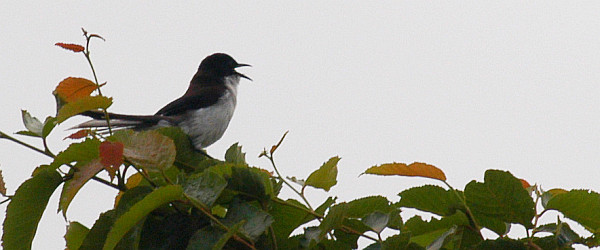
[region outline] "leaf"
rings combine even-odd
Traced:
[[[285,138],[289,131],[286,131],[281,138],[277,144],[272,146],[270,150],[270,154],[272,155],[281,144]]]
[[[53,93],[58,96],[64,101],[68,103],[76,101],[85,97],[89,97],[92,92],[97,89],[97,85],[93,82],[87,79],[83,78],[72,77],[68,77],[59,83]]]
[[[557,189],[552,189],[547,191],[543,193],[541,198],[542,200],[542,204],[544,208],[547,208],[547,204],[550,199],[557,195],[566,193],[569,191],[562,189],[561,189],[555,188]]]
[[[105,141],[100,144],[99,149],[100,162],[108,172],[110,176],[111,180],[113,180],[117,170],[123,162],[123,158],[124,146],[122,142],[115,142]]]
[[[70,222],[67,228],[67,231],[64,237],[66,242],[67,249],[71,250],[75,250],[79,249],[85,238],[90,230],[79,222]]]
[[[60,43],[56,43],[55,45],[67,50],[70,50],[77,53],[77,52],[81,52],[84,51],[85,48],[83,46],[75,44]]]
[[[2,171],[0,169],[0,193],[2,196],[6,196],[7,188],[6,190],[5,182],[2,175]]]
[[[130,130],[116,131],[112,137],[112,140],[122,142],[124,145],[123,154],[125,158],[135,165],[147,171],[162,171],[173,165],[176,153],[175,146],[172,140],[156,131],[149,131],[135,132]]]
[[[32,134],[25,134],[27,135],[40,137],[42,136],[43,124],[36,118],[30,115],[28,111],[24,110],[22,110],[22,119],[24,124],[28,131],[34,133]]]
[[[193,199],[202,204],[202,207],[207,208],[212,207],[214,203],[227,185],[227,181],[217,174],[209,171],[205,171],[200,174],[194,175],[187,179],[183,187],[184,189],[184,193],[188,198]]]
[[[201,171],[218,162],[217,160],[212,159],[208,159],[208,157],[197,150],[194,147],[191,143],[188,136],[178,127],[166,127],[155,130],[159,133],[172,139],[175,145],[176,149],[176,153],[175,164],[179,167],[189,171]]]
[[[229,147],[225,154],[225,161],[230,163],[241,164],[246,164],[245,157],[245,153],[242,152],[242,147],[237,144],[239,143],[235,143]]]
[[[318,238],[321,238],[330,231],[337,228],[342,225],[345,218],[346,218],[346,214],[348,210],[348,203],[339,203],[339,204],[332,206],[329,210],[328,214],[324,218],[319,226],[321,233]]]
[[[301,203],[293,199],[289,199],[281,202],[287,203],[291,205],[284,205],[277,202],[272,203],[272,206],[269,212],[275,221],[272,224],[273,230],[278,241],[281,239],[287,239],[291,233],[301,225],[304,224],[304,219],[308,214],[306,211],[309,209]],[[307,210],[299,209],[303,208]]]
[[[420,216],[416,216],[412,217],[405,222],[401,232],[409,232],[413,237],[427,234],[438,231],[446,231],[454,226],[469,226],[469,221],[466,215],[461,212],[457,212],[456,214],[438,219],[432,217],[430,221],[424,221]],[[430,241],[425,243],[430,244]]]
[[[231,176],[228,180],[229,183],[228,188],[244,194],[246,198],[264,201],[270,200],[271,197],[274,196],[272,183],[269,175],[260,169],[252,167],[240,166],[233,166],[229,168],[231,171]]]
[[[428,250],[438,250],[442,248],[445,245],[446,239],[449,236],[455,233],[457,229],[457,227],[455,226],[453,226],[436,239],[430,244],[427,247]]]
[[[56,119],[55,117],[48,116],[45,121],[44,124],[42,131],[42,138],[46,138],[54,128],[57,124]]]
[[[175,185],[169,185],[167,186],[159,187],[146,196],[141,200],[133,205],[130,209],[121,216],[117,218],[106,237],[103,249],[113,249],[125,234],[135,225],[152,211],[162,205],[182,198],[183,191],[181,186]]]
[[[403,191],[398,195],[402,197],[398,204],[399,206],[413,208],[443,216],[448,216],[454,214],[457,209],[463,208],[462,202],[452,190],[446,190],[438,186],[430,185],[426,185],[424,186],[411,188]],[[462,193],[457,194],[462,196]]]
[[[207,250],[212,249],[217,250],[224,249],[224,247],[228,241],[234,234],[238,232],[240,228],[245,222],[241,221],[240,222],[231,227],[227,232],[223,230],[212,227],[205,227],[195,233],[189,241],[186,249],[191,250]]]
[[[411,235],[402,233],[403,234],[394,235],[387,238],[382,242],[381,243],[377,242],[374,243],[370,245],[366,248],[363,250],[377,250],[381,249],[385,250],[404,249],[425,249],[416,246],[412,246],[409,244],[413,244],[415,243],[410,243],[410,236]]]
[[[305,183],[306,186],[310,186],[322,189],[326,191],[329,191],[331,187],[337,183],[337,164],[340,158],[336,156],[331,158],[318,169],[310,174]]]
[[[38,171],[38,174],[21,184],[12,198],[6,209],[6,216],[3,223],[2,245],[4,250],[21,249],[30,249],[34,237],[41,217],[47,205],[49,198],[55,190],[62,182],[61,174],[47,167]]]
[[[482,242],[476,247],[473,249],[484,250],[504,250],[508,249],[515,250],[525,250],[530,249],[524,244],[526,243],[516,240],[503,238],[499,238],[495,240],[486,240]]]
[[[64,138],[63,140],[68,139],[79,139],[84,138],[91,134],[89,129],[82,129]]]
[[[92,161],[85,164],[77,164],[74,168],[73,174],[72,178],[66,181],[63,187],[60,198],[58,211],[62,211],[65,218],[68,207],[75,196],[82,187],[88,181],[100,171],[104,168],[99,159],[97,159]]]
[[[103,96],[86,96],[88,97],[83,97],[72,102],[64,104],[58,111],[58,113],[56,117],[57,123],[61,123],[71,117],[86,111],[98,109],[105,109],[112,105],[112,98],[108,98]]]
[[[109,210],[109,211],[102,213],[99,217],[95,222],[93,226],[87,234],[80,247],[80,249],[85,250],[95,250],[102,249],[107,235],[113,224],[116,218],[116,210]]]
[[[224,224],[230,227],[232,227],[242,221],[246,221],[241,228],[240,232],[252,239],[255,240],[267,230],[273,221],[273,217],[264,211],[258,208],[247,203],[240,203],[234,201],[230,206],[227,212],[226,216],[223,220]]]
[[[318,227],[313,227],[308,227],[304,228],[304,233],[300,239],[299,238],[300,244],[304,249],[314,248],[313,247],[318,243],[319,243],[322,238],[321,235],[323,234],[321,229]]]
[[[578,222],[593,233],[597,233],[600,232],[600,194],[592,191],[584,190],[572,190],[566,193],[560,194],[553,197],[548,201],[546,209],[553,209],[561,212],[568,218]]]
[[[387,213],[396,210],[391,205],[387,198],[380,196],[373,196],[361,198],[348,202],[347,216],[351,218],[362,218],[376,211]]]
[[[141,232],[141,237],[139,241],[139,248],[133,248],[136,249],[162,249],[166,250],[173,249],[186,249],[194,234],[195,233],[203,228],[211,228],[209,219],[207,217],[201,218],[198,216],[191,216],[186,213],[182,213],[176,212],[171,209],[166,210],[159,207],[155,212],[150,213],[143,221],[143,228]],[[210,239],[205,239],[207,244]],[[217,237],[214,241],[215,243],[218,239]],[[172,212],[163,213],[166,211],[170,211]]]
[[[528,188],[532,186],[527,182],[527,181],[523,179],[519,179],[523,187],[523,188],[527,189]]]
[[[67,164],[74,162],[78,162],[80,164],[84,164],[92,160],[99,158],[99,147],[101,143],[98,139],[86,139],[85,141],[78,143],[74,143],[70,144],[68,148],[57,155],[54,159],[50,166],[55,169],[62,165]]]
[[[379,234],[383,231],[387,225],[390,219],[390,215],[388,213],[384,213],[377,211],[368,215],[362,219],[362,222],[370,228],[370,229]]]
[[[510,223],[518,223],[528,228],[533,228],[532,220],[535,215],[534,202],[522,185],[520,181],[508,172],[496,170],[486,170],[483,184],[472,180],[466,187],[464,193],[466,200],[468,206],[474,214],[479,214]]]
[[[446,181],[446,177],[442,170],[432,165],[416,162],[409,165],[402,163],[389,163],[371,167],[364,172],[364,174],[387,175],[414,176],[430,178],[439,180]]]

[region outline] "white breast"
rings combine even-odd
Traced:
[[[239,76],[229,76],[231,77],[226,77],[225,82],[227,89],[224,95],[212,106],[193,111],[188,111],[186,115],[187,117],[179,125],[190,138],[194,146],[198,149],[204,148],[212,144],[221,138],[226,130],[234,112],[236,104],[237,88],[240,79]]]

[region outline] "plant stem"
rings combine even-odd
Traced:
[[[91,68],[98,93],[99,96],[103,96],[101,90],[100,86],[95,69],[91,60],[89,48],[89,44],[91,39],[93,36],[88,36],[87,32],[85,31],[84,30],[84,35],[86,38],[86,47],[84,53],[83,53]],[[109,131],[109,134],[112,135],[112,129],[110,123],[110,118],[108,112],[106,108],[103,108],[102,110],[104,114],[105,119],[107,123],[107,127]]]
[[[1,131],[0,132],[0,138],[8,139],[9,140],[26,147],[51,158],[55,158],[56,156],[50,152],[46,150],[42,150],[36,147],[21,141],[13,137],[12,137]],[[106,185],[110,187],[115,188],[121,191],[125,191],[113,183],[112,183],[96,176],[94,176],[90,179],[92,179]],[[71,168],[73,168],[73,166],[68,164],[64,164]]]
[[[295,188],[288,182],[282,177],[274,161],[273,154],[267,156],[267,157],[270,161],[274,169],[277,174],[279,179],[281,179],[284,183],[285,184],[297,194],[301,197],[309,208],[314,211],[314,210],[307,199],[306,199],[304,195]]]

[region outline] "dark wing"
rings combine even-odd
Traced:
[[[174,101],[170,103],[158,111],[156,115],[170,116],[174,116],[182,114],[187,111],[194,109],[194,110],[204,108],[215,104],[224,93],[226,88],[223,86],[215,86],[211,87],[205,87],[194,93],[189,91],[185,95]]]

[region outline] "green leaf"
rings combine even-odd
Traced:
[[[137,166],[142,168],[147,171],[159,172],[166,169],[171,166],[175,160],[176,150],[174,143],[169,137],[163,135],[156,131],[149,131],[135,132],[131,130],[122,130],[114,133],[110,140],[120,141],[124,144],[123,156],[132,163]]]
[[[65,218],[68,207],[73,199],[77,193],[83,186],[88,181],[104,168],[99,159],[97,159],[92,161],[85,164],[77,164],[73,169],[72,174],[72,178],[66,181],[63,187],[60,198],[58,212],[62,211]]]
[[[240,166],[231,166],[231,178],[228,180],[229,184],[228,188],[244,194],[245,198],[256,199],[262,201],[266,201],[270,199],[270,197],[274,196],[272,183],[269,174],[264,170],[252,167]]]
[[[189,250],[202,250],[223,249],[215,247],[218,242],[227,235],[227,232],[223,230],[209,226],[207,226],[195,232],[193,236],[190,239],[186,249]],[[230,230],[230,232],[235,232],[236,231]],[[244,223],[241,222],[235,225]]]
[[[410,233],[411,237],[411,241],[423,246],[429,245],[437,238],[445,232],[451,228],[455,226],[468,226],[469,222],[467,216],[460,211],[451,216],[443,217],[440,219],[433,218],[429,221],[423,221],[420,216],[415,216],[411,218],[405,222],[403,227],[400,231],[404,233]]]
[[[73,102],[70,102],[63,105],[58,112],[56,119],[57,123],[61,123],[69,118],[86,111],[100,109],[105,109],[112,105],[112,98],[101,96],[87,96],[79,99]]]
[[[343,243],[347,245],[346,249],[352,248],[357,250],[358,246],[357,242],[361,234],[371,229],[362,222],[356,219],[344,219],[343,226],[353,229],[353,232],[347,232],[342,229],[335,229],[333,234],[334,234],[336,240]]]
[[[416,187],[405,190],[400,193],[401,199],[398,203],[399,206],[413,208],[443,216],[448,216],[454,214],[457,209],[463,208],[462,203],[454,192],[453,190],[446,190],[438,186],[430,185],[426,185],[424,186]],[[462,193],[457,194],[462,196]]]
[[[128,231],[153,210],[162,205],[182,198],[183,190],[181,186],[175,185],[170,185],[157,188],[151,193],[147,195],[141,200],[131,207],[128,211],[118,218],[116,220],[109,232],[106,239],[103,249],[113,249],[121,239]]]
[[[36,118],[30,115],[28,111],[24,110],[22,110],[22,119],[24,124],[28,131],[32,133],[33,134],[26,134],[28,135],[40,137],[42,136],[43,124]]]
[[[533,228],[532,220],[535,215],[534,202],[522,185],[520,181],[508,172],[496,170],[487,170],[484,179],[484,183],[473,181],[466,186],[464,193],[467,204],[473,213],[479,214],[511,223],[518,223],[528,228]]]
[[[231,145],[225,154],[225,161],[230,163],[241,164],[246,164],[245,157],[245,153],[242,152],[242,147],[237,144],[239,143],[234,143],[236,144]]]
[[[72,250],[78,250],[83,242],[83,241],[90,230],[79,222],[70,222],[67,228],[67,231],[65,235],[65,239],[67,247],[67,249]]]
[[[306,227],[308,228],[304,228],[304,233],[299,239],[300,244],[302,247],[306,249],[314,247],[316,244],[320,242],[322,238],[321,235],[324,235],[319,227]]]
[[[239,231],[239,230],[241,226],[247,224],[243,221],[241,221],[230,227],[228,232],[221,236],[220,238],[215,244],[212,248],[214,250],[218,250],[223,249],[228,240],[236,233]]]
[[[55,169],[61,166],[61,165],[76,162],[80,164],[84,164],[93,160],[99,158],[99,147],[101,143],[98,139],[86,139],[85,141],[78,143],[74,143],[70,144],[68,148],[57,155],[54,159],[50,166]]]
[[[445,244],[446,241],[448,237],[449,236],[455,233],[457,228],[458,227],[454,226],[452,227],[441,235],[430,244],[427,247],[428,250],[430,249],[433,250],[438,250],[442,248]]]
[[[49,199],[54,191],[62,182],[62,178],[60,174],[54,170],[47,167],[42,169],[33,177],[21,184],[12,198],[6,209],[6,216],[3,225],[2,245],[4,250],[21,249],[30,249],[34,237],[38,226],[39,221],[47,205]]]
[[[600,232],[600,194],[592,191],[584,190],[572,190],[566,193],[556,195],[548,201],[546,208],[549,209],[553,209],[561,212],[568,218],[573,220],[581,224],[593,233],[597,233]]]
[[[57,124],[56,119],[55,117],[48,116],[45,121],[44,124],[42,131],[42,137],[45,138],[48,136]]]
[[[384,250],[407,249],[423,249],[416,246],[410,246],[410,235],[408,234],[397,234],[399,235],[394,235],[387,238],[381,243],[377,242],[372,244],[368,246],[365,250]]]
[[[17,132],[16,133],[16,134],[28,136],[35,137],[39,137],[41,136],[33,132],[29,131],[19,131]]]
[[[473,216],[474,216],[479,226],[487,228],[491,230],[499,235],[505,235],[510,231],[511,225],[511,224],[503,221],[496,217],[491,217],[484,215],[481,214],[477,212],[473,212]]]
[[[337,164],[340,159],[339,157],[332,157],[329,161],[325,163],[317,170],[310,174],[305,183],[306,186],[311,186],[317,188],[324,189],[325,191],[329,191],[331,187],[337,183]]]
[[[176,153],[175,164],[179,167],[189,171],[201,171],[219,162],[218,160],[210,159],[196,149],[191,143],[189,136],[183,132],[180,128],[176,127],[165,127],[155,130],[160,133],[172,139],[175,145],[176,149]]]
[[[348,210],[348,203],[340,203],[339,204],[332,206],[329,210],[328,214],[324,218],[318,228],[322,231],[318,238],[321,238],[331,230],[337,228],[342,225],[345,218],[346,218],[346,214]]]
[[[226,226],[232,227],[242,221],[245,221],[240,231],[242,233],[254,240],[256,239],[266,231],[273,221],[273,217],[267,213],[258,208],[247,203],[240,203],[234,201],[230,206],[224,219],[223,222]]]
[[[304,218],[309,214],[304,210],[296,207],[301,207],[307,209],[303,204],[293,199],[289,199],[283,202],[290,204],[291,205],[284,205],[276,202],[272,204],[272,208],[269,210],[269,214],[271,214],[274,220],[272,224],[277,239],[287,239],[292,232],[301,225],[304,224]]]
[[[526,250],[528,249],[525,244],[523,242],[511,239],[497,238],[499,239],[493,240],[486,240],[479,244],[475,249],[482,250],[504,250],[508,249],[515,250]]]
[[[548,239],[544,240],[544,243],[548,243],[552,244],[554,248],[566,247],[570,247],[573,243],[581,240],[580,236],[570,228],[568,224],[559,221],[558,225],[557,223],[543,225],[535,229],[535,231],[552,233],[552,240]]]
[[[390,212],[396,210],[391,205],[387,198],[380,196],[369,196],[371,197],[366,197],[353,200],[347,203],[348,207],[347,216],[351,218],[361,218],[367,215],[376,211],[384,212],[385,213]]]
[[[328,197],[326,201],[323,202],[320,206],[315,209],[315,213],[323,216],[324,218],[325,214],[325,211],[331,207],[335,202],[336,198]],[[302,224],[309,222],[317,218],[315,216],[311,214],[307,214],[304,218]]]
[[[197,202],[201,203],[204,208],[208,208],[212,207],[214,203],[223,191],[227,185],[227,181],[217,174],[209,171],[206,171],[199,174],[194,175],[187,179],[184,185],[184,192],[186,196],[191,199],[195,199]]]
[[[80,249],[91,250],[98,250],[103,248],[107,235],[111,228],[116,218],[116,210],[109,210],[109,211],[102,213],[96,221],[90,230],[87,234],[81,245]]]
[[[379,234],[383,231],[387,225],[390,219],[390,215],[388,213],[384,213],[377,211],[368,215],[362,219],[362,222],[370,228],[370,229]]]
[[[208,218],[195,216],[181,213],[173,211],[173,209],[166,209],[160,208],[149,214],[143,222],[143,227],[138,249],[185,249],[188,244],[191,240],[193,234],[202,228],[212,228]],[[219,236],[225,232],[221,231],[219,235]],[[218,239],[218,236],[214,241],[215,243]]]

